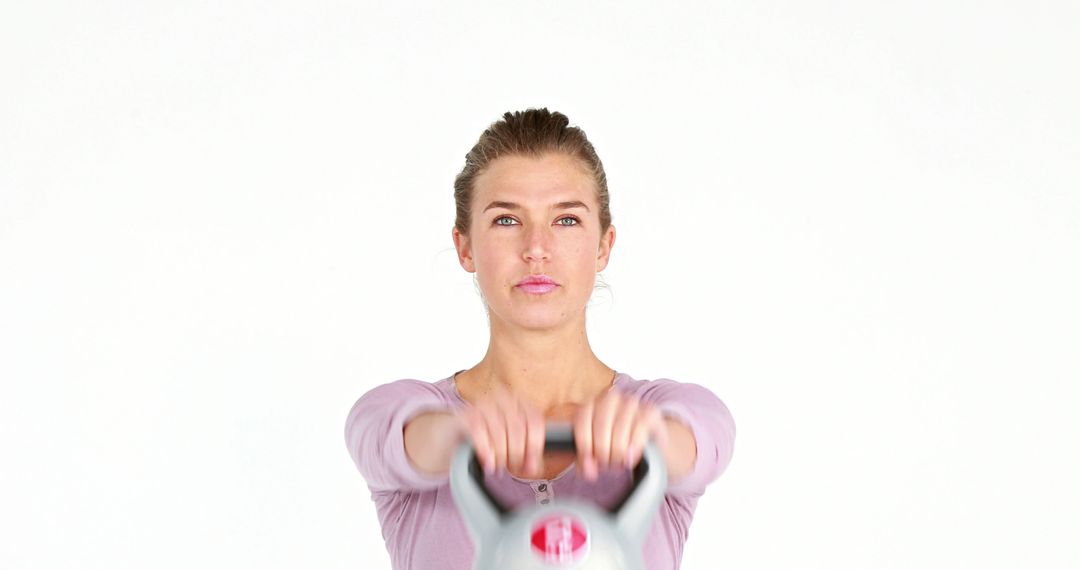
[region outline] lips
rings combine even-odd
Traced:
[[[518,284],[518,286],[542,285],[554,286],[558,284],[552,279],[544,275],[532,275],[534,276],[529,276],[521,280]]]
[[[534,294],[545,294],[555,289],[558,285],[554,280],[544,275],[530,275],[519,282],[517,287],[524,292]]]

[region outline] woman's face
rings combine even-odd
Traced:
[[[504,156],[493,161],[475,180],[470,234],[467,238],[454,229],[454,242],[463,268],[476,274],[492,319],[498,319],[509,325],[530,329],[549,329],[583,317],[584,308],[593,291],[596,273],[606,267],[615,235],[611,226],[601,235],[595,184],[579,160],[561,153],[550,153],[538,158],[522,156]],[[520,285],[523,279],[545,275],[557,284],[546,292],[532,291]]]

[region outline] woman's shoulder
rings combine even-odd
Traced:
[[[643,401],[649,401],[679,399],[692,400],[696,398],[704,398],[708,400],[719,400],[715,393],[697,380],[675,379],[668,377],[660,377],[648,379],[635,377],[626,373],[619,373],[613,386],[623,392],[637,396]]]
[[[453,375],[434,380],[423,380],[415,378],[400,378],[384,382],[371,388],[361,396],[359,400],[376,400],[384,402],[399,401],[403,399],[413,399],[436,400],[443,403],[452,405],[457,403],[456,393],[452,381]]]
[[[668,377],[644,378],[639,378],[623,371],[616,374],[614,386],[621,389],[634,392],[660,389],[668,389],[686,386],[701,386],[696,381],[684,379],[675,379]]]

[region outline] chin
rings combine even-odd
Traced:
[[[534,330],[544,330],[557,328],[566,324],[567,321],[554,318],[548,318],[546,319],[538,319],[523,320],[518,323],[522,328]]]
[[[574,316],[568,311],[561,310],[557,307],[547,306],[549,307],[518,307],[516,311],[513,307],[499,314],[499,318],[509,325],[528,330],[548,330],[561,327],[574,320]]]
[[[514,318],[504,319],[506,323],[515,327],[530,330],[546,330],[556,328],[565,323],[565,321],[551,315],[543,315],[531,316],[518,315]]]

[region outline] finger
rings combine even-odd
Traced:
[[[597,474],[593,460],[593,435],[592,430],[593,414],[595,405],[593,401],[588,401],[579,408],[575,417],[574,426],[574,436],[578,459],[578,463],[585,478],[590,481],[595,480]]]
[[[467,425],[468,433],[474,452],[484,468],[485,473],[490,474],[494,471],[494,460],[490,438],[486,422],[482,414],[475,408],[471,406],[463,412],[463,419]]]
[[[508,446],[507,429],[505,411],[501,408],[497,408],[491,419],[490,427],[493,439],[495,450],[495,460],[496,470],[501,471],[507,469],[508,453]]]
[[[500,408],[503,412],[506,429],[507,451],[507,467],[516,472],[520,472],[524,463],[526,438],[526,425],[521,401],[507,393],[500,397]]]
[[[592,421],[593,455],[598,464],[599,468],[608,468],[610,459],[612,428],[617,407],[620,403],[621,396],[615,391],[611,391],[604,396],[595,407]]]
[[[496,400],[489,397],[478,406],[483,416],[490,444],[490,468],[492,472],[502,469],[505,465],[506,457],[506,430],[504,421]]]
[[[583,470],[586,474],[586,481],[596,481],[599,476],[599,466],[594,456],[589,456],[584,459]]]
[[[616,409],[612,427],[610,458],[610,464],[614,467],[620,467],[629,466],[628,450],[630,443],[630,435],[634,426],[638,421],[639,402],[637,396],[629,395],[621,399]]]
[[[645,446],[648,442],[650,438],[656,431],[656,426],[660,423],[661,419],[660,412],[656,409],[646,405],[642,405],[639,409],[638,416],[640,418],[636,421],[630,437],[630,441],[628,453],[628,467],[635,467],[640,460]]]
[[[539,477],[543,467],[543,455],[546,437],[546,427],[543,415],[540,411],[526,401],[522,401],[522,408],[526,423],[526,433],[525,470],[529,477]]]

